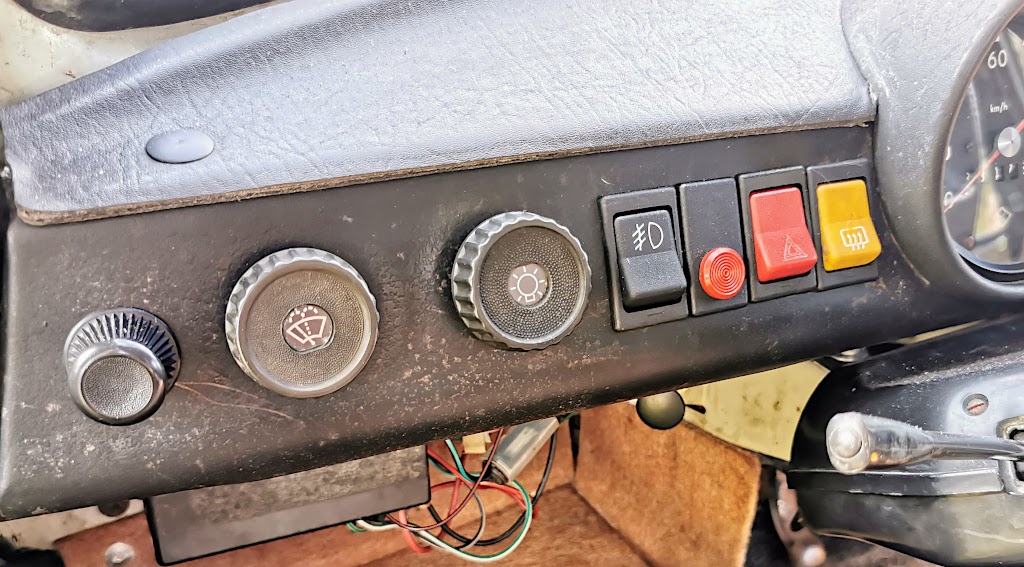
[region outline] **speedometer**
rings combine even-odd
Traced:
[[[985,272],[1024,276],[1024,153],[1021,143],[1024,126],[1024,18],[1018,15],[999,36],[985,57],[970,85],[954,123],[945,158],[941,203],[947,232],[962,257]]]

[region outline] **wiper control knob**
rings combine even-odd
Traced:
[[[311,248],[289,248],[269,255],[256,262],[242,275],[232,290],[226,307],[225,332],[229,350],[240,368],[257,383],[283,396],[305,398],[327,395],[347,385],[367,364],[376,344],[379,318],[375,299],[362,276],[345,260],[327,251]]]

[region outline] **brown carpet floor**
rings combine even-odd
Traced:
[[[545,565],[564,567],[642,567],[648,565],[631,547],[627,541],[614,530],[569,486],[545,493],[538,507],[538,515],[524,541],[510,557],[498,564],[510,567],[535,567]],[[463,560],[435,550],[427,554],[418,554],[406,550],[368,564],[366,567],[462,567],[469,565]],[[499,534],[515,521],[520,512],[519,508],[504,510],[488,517],[487,538]],[[474,551],[480,555],[499,552],[502,546]]]
[[[574,483],[580,495],[624,537],[636,545],[652,563],[661,567],[739,567],[743,564],[757,503],[761,465],[754,455],[711,436],[684,423],[668,431],[655,431],[643,424],[630,404],[618,404],[587,411],[583,414],[578,466]]]

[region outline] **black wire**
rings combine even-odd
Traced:
[[[454,549],[461,550],[472,545],[477,545],[481,538],[486,525],[485,517],[486,511],[482,504],[478,493],[473,494],[480,505],[479,508],[481,516],[480,522],[476,533],[472,539],[466,538],[457,546],[452,546]],[[432,504],[428,504],[428,510],[437,522],[443,520]],[[428,455],[428,460],[435,461],[433,458]],[[445,523],[443,527],[448,527]],[[461,538],[461,534],[457,534]]]
[[[555,458],[556,450],[557,432],[551,437],[547,459],[544,471],[537,489],[531,501],[534,508],[538,503],[548,482]],[[483,547],[497,545],[510,538],[522,527],[526,519],[526,512],[524,511],[512,526],[500,535],[493,538],[478,541],[474,546]],[[466,537],[446,524],[441,526],[444,533],[448,535],[461,543],[459,550],[473,540]],[[442,519],[432,504],[426,509],[438,523]]]

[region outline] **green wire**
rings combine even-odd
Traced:
[[[353,522],[349,522],[345,525],[349,528],[351,532],[356,533],[363,533],[367,531],[367,530],[357,527]]]
[[[504,557],[513,552],[529,529],[532,522],[533,510],[532,500],[527,490],[517,481],[512,480],[511,484],[517,488],[521,493],[527,508],[523,527],[511,545],[505,550],[494,555],[482,556],[471,554],[450,545],[428,533],[416,533],[420,537],[427,540],[434,545],[444,547],[448,551],[470,559],[496,560]],[[450,440],[446,440],[446,445],[461,476],[471,482],[475,482],[478,475],[474,475],[466,471],[454,443]],[[440,469],[436,462],[434,466]]]
[[[463,466],[462,461],[453,442],[450,439],[445,441],[446,444],[454,460],[460,474],[469,481],[476,481],[476,476],[466,472]]]

